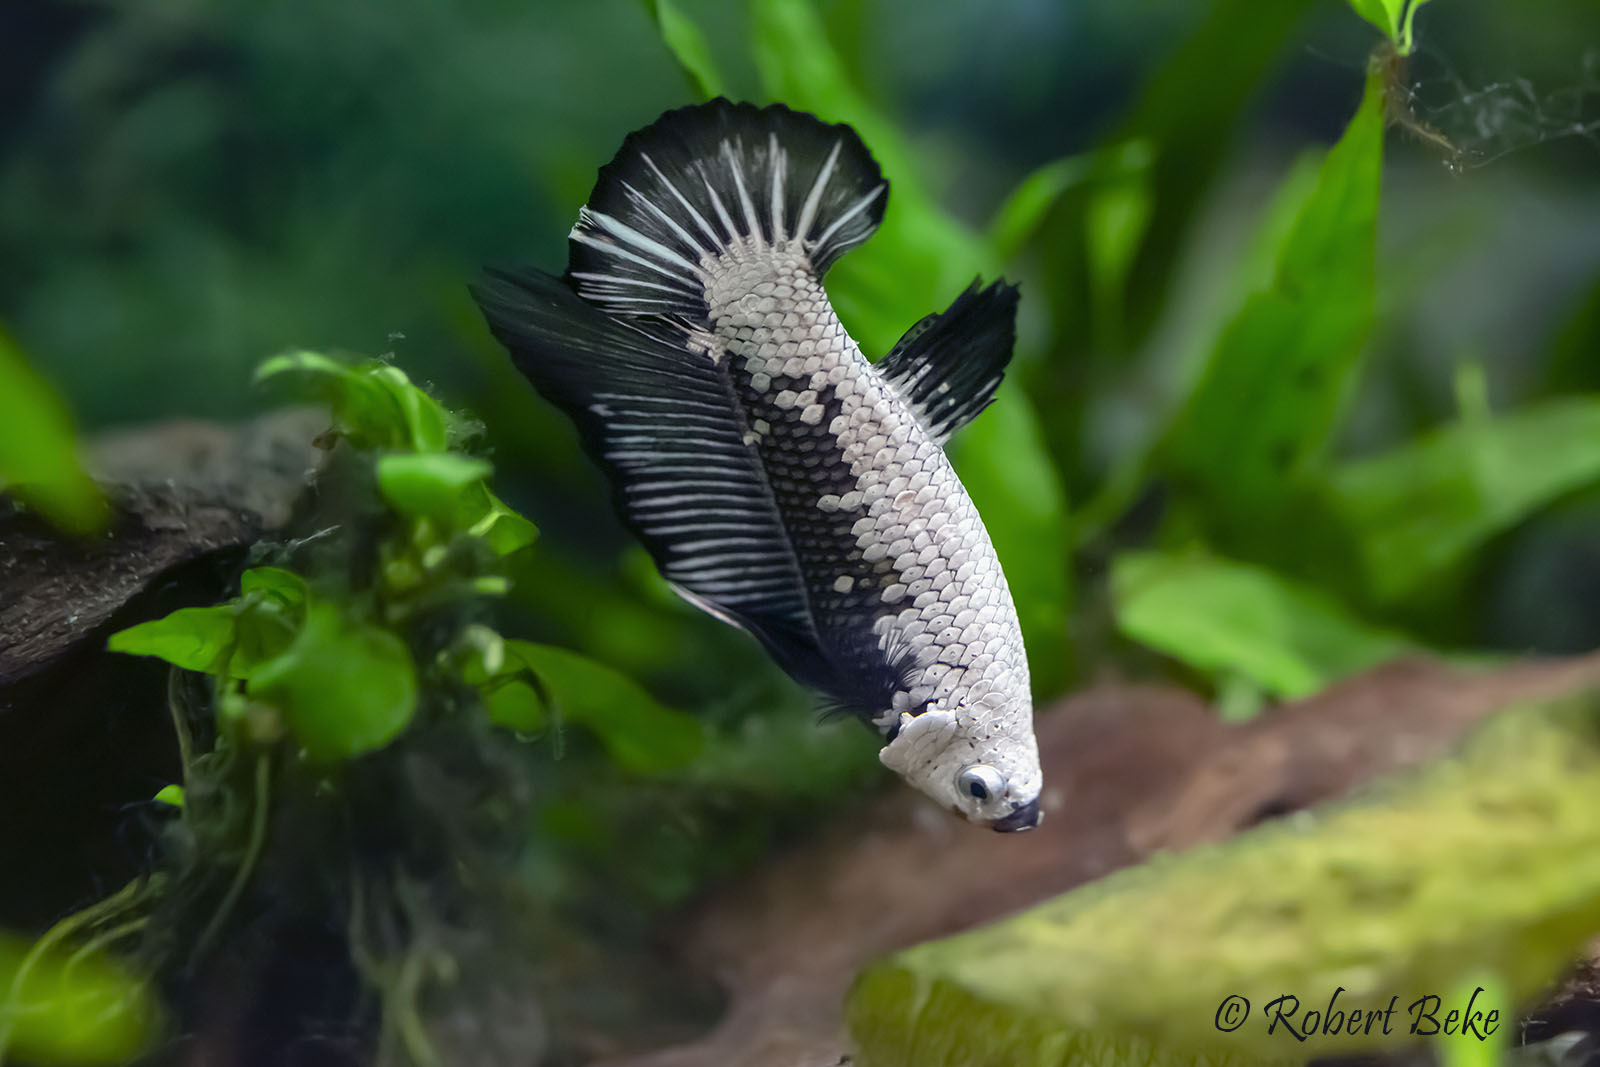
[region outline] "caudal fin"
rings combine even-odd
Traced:
[[[880,169],[854,130],[776,105],[761,108],[721,99],[665,113],[653,124],[630,135],[612,161],[600,170],[598,181],[570,236],[569,274],[580,296],[611,313],[631,316],[680,315],[701,321],[706,315],[705,295],[719,261],[729,253],[797,243],[819,278],[842,253],[866,240],[880,223],[889,191]]]

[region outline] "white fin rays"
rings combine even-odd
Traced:
[[[768,152],[769,168],[772,174],[771,199],[770,203],[773,235],[773,244],[780,244],[785,240],[783,202],[785,174],[788,162],[787,155],[780,146],[777,134],[769,134]]]
[[[843,140],[835,142],[803,204],[799,218],[796,225],[795,236],[803,240],[807,237],[816,217],[816,213],[825,189],[839,157],[843,144]]]
[[[747,237],[758,243],[762,240],[759,220],[744,179],[742,162],[743,154],[742,145],[737,145],[724,139],[721,143],[722,152],[728,163],[737,193],[738,198],[748,226]]]

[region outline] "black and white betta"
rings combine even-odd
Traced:
[[[943,806],[1000,831],[1036,826],[1041,785],[1027,664],[1014,603],[984,524],[943,450],[943,443],[992,401],[1013,347],[1017,293],[1004,284],[969,288],[945,312],[922,319],[876,366],[866,360],[837,317],[821,282],[831,263],[873,234],[884,213],[889,184],[854,130],[779,106],[761,108],[721,100],[673,111],[628,137],[600,177],[571,234],[569,268],[561,279],[539,271],[493,272],[473,290],[494,332],[538,390],[576,422],[589,453],[611,479],[618,510],[678,592],[702,609],[753,634],[790,675],[856,713],[883,733],[882,762]]]

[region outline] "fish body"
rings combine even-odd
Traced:
[[[885,739],[881,761],[947,808],[1003,831],[1033,827],[1041,784],[1025,653],[1011,593],[981,518],[943,451],[945,440],[992,401],[1013,345],[1016,290],[1002,284],[969,288],[948,310],[920,321],[883,361],[869,364],[834,312],[821,281],[830,263],[877,228],[888,186],[855,131],[777,106],[762,109],[718,100],[668,113],[628,139],[601,176],[571,235],[569,269],[562,279],[535,271],[493,273],[473,290],[493,330],[540,392],[574,418],[589,452],[609,475],[618,509],[675,588],[695,605],[755,635],[786,671],[878,729]]]

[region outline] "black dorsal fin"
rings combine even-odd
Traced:
[[[713,357],[680,328],[664,320],[648,323],[610,317],[580,299],[564,281],[538,271],[492,272],[472,290],[494,333],[539,391],[574,420],[587,451],[608,475],[618,512],[650,552],[663,575],[698,606],[753,633],[789,673],[805,683],[835,694],[844,689],[830,656],[821,649],[795,556],[758,458],[746,434],[745,419]]]
[[[992,402],[1013,352],[1018,289],[999,280],[982,289],[977,279],[943,312],[930,315],[913,325],[875,369],[903,401],[914,410],[925,430],[941,445]]]
[[[706,314],[704,294],[711,280],[705,266],[737,243],[749,248],[799,238],[818,278],[841,254],[870,237],[882,218],[889,184],[855,131],[779,105],[762,107],[720,99],[664,113],[656,122],[628,136],[612,161],[600,170],[596,185],[570,236],[569,274],[579,295],[611,313],[633,316],[675,315],[699,322]]]

